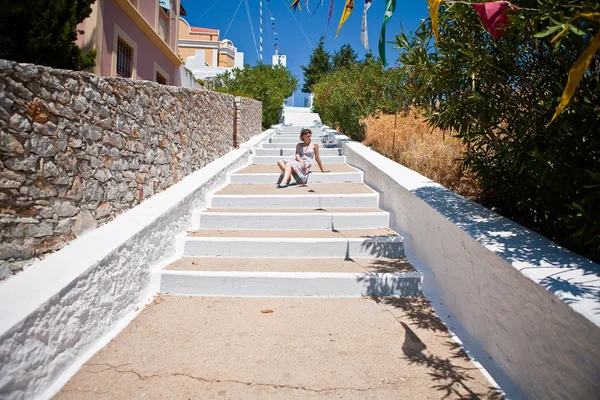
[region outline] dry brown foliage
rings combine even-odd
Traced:
[[[451,132],[431,127],[417,111],[412,109],[407,113],[401,113],[394,115],[386,115],[382,114],[364,119],[361,122],[365,128],[365,139],[362,143],[383,155],[433,180],[462,195],[475,200],[479,200],[481,195],[479,184],[472,173],[462,166],[461,161],[465,148],[459,139],[452,136]]]

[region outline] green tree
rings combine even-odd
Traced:
[[[511,15],[511,26],[502,38],[495,40],[482,28],[477,15],[468,4],[455,4],[451,7],[441,7],[439,17],[439,44],[434,50],[429,19],[414,35],[396,34],[397,47],[402,51],[398,61],[405,73],[405,97],[424,110],[433,126],[454,130],[467,146],[464,163],[475,172],[485,192],[485,203],[507,216],[595,260],[600,260],[600,136],[597,128],[600,124],[600,55],[596,53],[571,102],[555,122],[549,125],[563,91],[570,69],[598,31],[600,24],[579,18],[568,28],[568,21],[577,14],[599,12],[598,2],[524,0],[519,3],[520,13]],[[563,28],[568,31],[561,40],[552,42],[551,38]]]
[[[301,66],[304,76],[304,84],[301,92],[308,93],[312,92],[312,86],[316,84],[321,78],[324,75],[332,71],[332,67],[329,53],[324,50],[324,37],[321,37],[319,41],[318,45],[310,56],[308,66]]]
[[[397,92],[402,89],[402,73],[395,69],[384,69],[383,64],[371,58],[361,63],[357,62],[350,64],[347,68],[324,75],[318,83],[313,86],[314,100],[314,108],[320,115],[324,122],[339,129],[356,140],[363,140],[363,128],[360,123],[361,118],[375,114],[380,111],[390,113],[396,112],[403,107],[402,96]]]
[[[79,70],[89,68],[95,65],[95,49],[85,55],[75,43],[78,34],[77,25],[91,14],[91,6],[96,0],[22,0],[18,1],[8,0],[0,0],[0,58],[49,66],[56,68]]]
[[[348,68],[352,65],[357,62],[358,56],[350,45],[344,44],[346,45],[342,45],[339,51],[335,52],[332,58],[332,68],[335,72],[343,69]]]
[[[214,89],[217,91],[251,98],[262,102],[262,124],[265,129],[276,123],[280,120],[283,106],[285,99],[293,94],[297,87],[298,83],[297,79],[285,68],[281,66],[274,66],[262,64],[258,64],[257,66],[251,67],[247,65],[242,69],[237,69],[218,75],[213,84]]]

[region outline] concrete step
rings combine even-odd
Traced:
[[[378,208],[379,194],[363,184],[356,183],[338,184],[334,183],[328,184],[316,184],[310,183],[306,185],[297,185],[278,190],[274,184],[241,184],[229,185],[216,193],[212,197],[210,207],[214,208],[235,209],[281,208],[290,209],[362,208]]]
[[[328,173],[312,172],[309,176],[309,183],[359,183],[363,181],[363,172],[343,172],[339,173],[333,172]],[[275,184],[278,180],[280,176],[280,173],[263,173],[261,174],[231,174],[231,184]]]
[[[374,296],[421,296],[423,274],[410,269],[399,272],[377,272],[376,267],[371,270],[357,266],[355,262],[335,259],[246,259],[224,258],[183,258],[160,272],[160,292],[166,294],[188,296],[278,297],[351,297]],[[312,272],[293,270],[318,269]]]
[[[253,164],[231,174],[230,179],[231,184],[275,184],[279,178],[281,171],[277,165],[267,165]],[[309,179],[309,184],[328,183],[359,183],[363,181],[363,172],[346,164],[331,164],[326,167],[332,172],[327,173],[323,173],[316,171],[311,172]]]
[[[258,156],[276,156],[280,157],[283,156],[290,157],[295,157],[295,148],[291,149],[283,149],[279,148],[265,149],[257,148],[259,149],[255,149],[255,154]],[[341,156],[341,148],[325,148],[319,149],[321,157],[328,156]]]
[[[297,136],[296,138],[292,137],[287,138],[285,137],[280,137],[274,136],[276,137],[271,137],[267,139],[268,143],[289,144],[291,143],[296,144],[300,142],[299,138]],[[314,140],[318,143],[320,143],[320,138],[314,138]]]
[[[291,161],[295,158],[292,156],[262,156],[253,155],[251,158],[251,162],[255,164],[272,164],[276,165],[279,159],[283,159],[287,161]],[[328,164],[342,164],[346,163],[346,156],[320,156],[321,160],[325,167]]]
[[[368,229],[387,228],[389,224],[389,213],[379,209],[349,209],[311,210],[301,210],[304,212],[297,212],[293,210],[271,209],[210,209],[194,212],[192,218],[192,225],[194,229],[207,229],[272,230],[281,228],[290,229],[324,229],[328,230],[337,229]]]
[[[260,147],[258,148],[271,149],[275,148],[278,149],[290,149],[294,150],[298,141],[293,143],[280,144],[276,143],[262,142]]]
[[[295,258],[322,258],[386,257],[393,258],[404,257],[403,238],[396,233],[389,229],[363,229],[359,230],[254,230],[250,231],[234,230],[199,230],[177,238],[177,245],[180,255],[191,257],[233,257],[256,258],[290,257]]]

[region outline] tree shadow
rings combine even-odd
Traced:
[[[369,240],[364,241],[360,248],[368,252],[369,257],[380,258],[404,258],[404,245],[401,237],[397,236],[377,235],[379,236],[368,236]]]
[[[450,397],[464,399],[486,399],[499,400],[504,398],[503,394],[494,387],[487,387],[485,392],[479,393],[473,390],[470,383],[475,380],[470,373],[472,371],[478,371],[476,367],[468,368],[457,365],[451,360],[454,358],[463,358],[462,349],[457,343],[449,342],[445,343],[453,354],[450,358],[445,358],[430,354],[425,353],[427,347],[421,340],[417,334],[404,322],[400,322],[405,331],[405,337],[402,347],[402,351],[410,363],[426,367],[429,371],[428,373],[433,379],[433,381],[439,383],[432,386],[435,389],[444,393],[442,399]]]
[[[549,291],[562,298],[569,304],[578,303],[584,298],[591,299],[600,304],[600,278],[600,265],[593,262],[556,244],[547,238],[512,221],[439,185],[432,185],[415,189],[413,193],[489,250],[506,260]],[[561,294],[569,294],[574,297],[566,300]],[[540,269],[546,270],[548,275],[544,278]],[[536,270],[535,276],[527,270]],[[594,311],[598,314],[598,307]]]

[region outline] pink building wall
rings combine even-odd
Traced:
[[[114,25],[115,23],[133,40],[137,43],[137,74],[136,79],[155,81],[154,61],[170,75],[169,84],[173,85],[177,84],[176,79],[176,75],[179,65],[175,66],[169,60],[135,24],[120,8],[113,0],[104,0],[104,11],[103,26],[104,36],[102,53],[101,76],[112,76],[112,54],[117,50],[113,49],[114,31]],[[144,1],[140,1],[140,5],[144,4]]]
[[[138,9],[140,13],[149,24],[157,31],[156,21],[158,9],[156,7],[158,0],[149,1],[139,0],[139,4]]]

